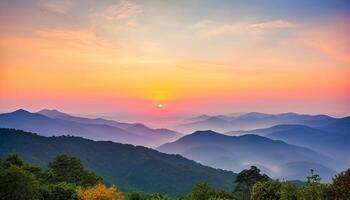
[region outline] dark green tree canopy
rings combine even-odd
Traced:
[[[31,200],[38,199],[39,195],[38,188],[39,186],[37,181],[34,176],[27,171],[15,165],[12,165],[7,168],[0,170],[0,200]]]
[[[192,191],[192,196],[194,200],[208,200],[209,198],[214,196],[216,192],[214,188],[210,185],[208,183],[202,182],[204,183],[200,183],[195,186]]]
[[[80,160],[74,157],[71,157],[67,155],[60,155],[56,157],[54,161],[49,164],[49,168],[47,176],[47,180],[50,182],[56,183],[61,182],[65,182],[83,186],[92,186],[102,181],[102,178],[96,175],[96,174],[85,169],[83,165]]]
[[[237,176],[235,181],[234,182],[236,185],[234,189],[234,191],[239,197],[240,198],[245,199],[249,199],[251,195],[252,191],[253,185],[258,182],[268,181],[270,178],[266,175],[261,173],[260,169],[259,169],[255,166],[251,166],[251,168],[250,169],[246,169],[240,172]]]
[[[10,154],[5,160],[5,165],[14,165],[20,167],[24,165],[24,162],[23,161],[18,154]]]

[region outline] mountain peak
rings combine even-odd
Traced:
[[[44,115],[48,117],[66,117],[71,116],[67,114],[59,111],[55,109],[43,109],[38,112],[37,113]]]
[[[195,132],[187,136],[215,136],[213,137],[218,136],[226,136],[224,135],[211,130],[198,130],[200,131],[195,131]]]
[[[16,114],[30,114],[30,112],[26,110],[22,109],[19,109],[11,113]]]

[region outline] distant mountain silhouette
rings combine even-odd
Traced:
[[[251,112],[240,115],[232,115],[225,116],[221,115],[215,116],[209,116],[198,118],[199,120],[195,121],[191,121],[188,123],[181,124],[175,127],[175,129],[185,133],[193,132],[197,130],[212,130],[220,132],[224,132],[244,130],[249,130],[261,128],[265,128],[280,124],[296,124],[305,125],[313,127],[318,127],[329,123],[337,119],[326,115],[308,115],[292,113],[284,113],[275,115],[255,112]]]
[[[151,129],[143,125],[143,130],[137,129],[138,124],[132,124],[122,123],[110,120],[98,119],[91,119],[73,116],[54,110],[43,110],[38,113],[31,113],[21,109],[11,113],[0,114],[0,127],[5,128],[14,128],[37,133],[44,136],[63,135],[70,135],[79,136],[95,140],[109,140],[124,143],[126,143],[147,146],[157,146],[167,141],[171,141],[181,136],[178,132],[165,129]]]
[[[339,119],[319,128],[312,128],[307,126],[301,125],[279,125],[264,129],[258,129],[250,131],[242,131],[237,133],[242,134],[253,134],[262,135],[272,139],[282,140],[288,143],[296,145],[310,148],[339,160],[349,165],[350,163],[349,153],[350,151],[350,117]]]
[[[300,166],[294,170],[307,168],[304,163],[307,162],[312,164],[312,166],[322,166],[319,171],[324,173],[323,169],[330,169],[333,173],[335,168],[343,166],[334,160],[326,156],[307,148],[291,145],[281,141],[272,140],[258,135],[228,136],[212,131],[198,131],[183,137],[174,142],[165,144],[157,148],[160,152],[179,154],[209,166],[230,170],[238,172],[247,167],[253,165],[259,166],[264,171],[271,176],[277,178],[282,178],[295,179],[300,177],[299,174],[308,174],[310,169],[297,172],[298,176],[293,177],[292,174],[287,174],[283,167],[290,163],[300,163]],[[321,174],[328,178],[335,174]],[[318,168],[314,169],[318,172]]]
[[[116,184],[124,192],[131,191],[152,192],[150,193],[159,192],[171,195],[180,195],[190,192],[192,188],[196,183],[204,181],[209,183],[219,189],[228,190],[232,190],[235,174],[231,172],[207,167],[177,155],[168,155],[155,150],[143,147],[104,141],[98,142],[77,137],[68,136],[50,137],[45,137],[30,133],[17,130],[0,128],[0,157],[4,157],[11,153],[17,153],[28,162],[37,163],[44,167],[56,156],[60,154],[67,154],[77,157],[91,170],[103,177],[104,181],[108,184]],[[24,111],[22,114],[27,115]]]
[[[78,117],[70,115],[60,112],[56,110],[49,110],[45,109],[38,112],[52,118],[65,119],[63,120],[73,121],[81,123],[94,124],[102,124],[106,125],[113,126],[123,129],[126,131],[133,133],[137,135],[144,136],[148,138],[152,138],[154,144],[150,146],[156,146],[166,142],[176,140],[183,135],[173,130],[162,128],[158,129],[154,129],[150,128],[143,124],[139,123],[127,123],[119,122],[112,120],[108,120],[101,118],[92,119],[88,118]],[[148,146],[150,145],[145,145]]]

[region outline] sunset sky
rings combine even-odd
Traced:
[[[85,115],[97,115],[113,117],[117,119],[145,121],[156,126],[163,126],[174,120],[190,115],[255,111],[273,113],[289,112],[312,113],[320,113],[342,116],[350,114],[350,1],[292,0],[250,0],[246,1],[226,0],[110,0],[103,1],[82,0],[1,0],[0,8],[0,112],[6,112],[22,108],[35,111],[45,108],[54,108],[70,113]]]

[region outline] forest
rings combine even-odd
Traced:
[[[312,170],[306,181],[301,184],[290,182],[270,179],[267,175],[261,173],[257,167],[253,166],[240,172],[234,181],[234,186],[231,191],[225,191],[219,190],[205,182],[196,183],[190,193],[177,196],[170,196],[159,193],[145,193],[137,191],[133,191],[125,193],[121,192],[116,185],[106,185],[101,177],[86,168],[78,158],[63,154],[58,156],[44,169],[35,164],[28,163],[22,160],[18,154],[11,154],[0,160],[0,199],[3,200],[125,200],[170,200],[174,199],[183,200],[250,200],[346,200],[350,198],[350,169],[340,173],[335,176],[331,184],[325,184],[321,182],[321,177]]]

